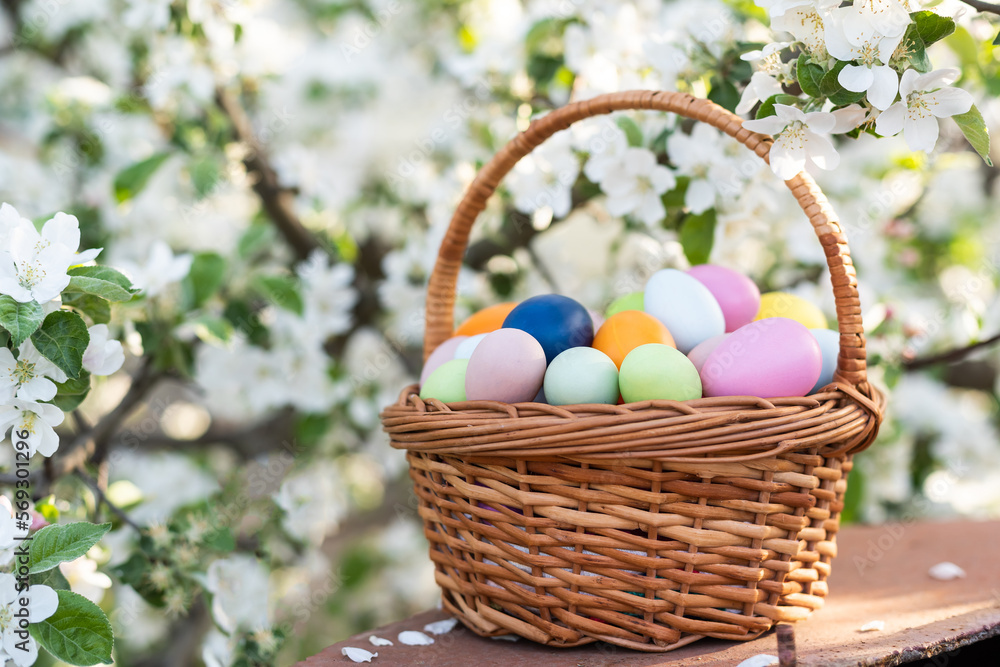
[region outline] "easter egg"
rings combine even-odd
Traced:
[[[592,342],[594,333],[592,321],[586,308],[571,298],[559,295],[542,295],[527,299],[513,309],[503,323],[503,328],[519,329],[529,334],[540,343],[545,353],[546,362],[549,363],[561,352],[572,347],[589,346]]]
[[[628,310],[637,310],[642,311],[644,304],[644,296],[643,292],[633,292],[616,298],[611,303],[605,312],[605,317],[609,318],[615,314]]]
[[[546,368],[546,359],[542,345],[529,334],[519,329],[505,328],[486,334],[473,352],[468,364],[465,381],[465,392],[467,400],[490,400],[511,403],[528,402],[534,399],[542,386]]]
[[[676,347],[670,332],[658,319],[647,313],[635,310],[626,310],[610,316],[597,332],[592,343],[592,347],[604,353],[620,368],[624,359],[632,350],[641,345],[655,343]]]
[[[827,320],[821,310],[814,304],[798,296],[782,292],[769,292],[761,296],[760,309],[754,320],[760,320],[768,318],[785,318],[795,320],[810,329],[827,329]]]
[[[711,352],[700,372],[706,396],[755,396],[765,398],[806,395],[818,380],[822,367],[822,356],[819,345],[811,332],[799,322],[786,318],[769,318],[753,322],[732,333]]]
[[[426,400],[433,398],[445,403],[465,401],[466,397],[465,386],[468,360],[462,359],[447,361],[431,373],[421,387],[420,392],[420,398]]]
[[[455,336],[443,342],[433,351],[424,364],[420,377],[420,385],[422,386],[431,373],[443,364],[454,359],[456,350],[459,345],[462,341],[466,340],[467,336]]]
[[[493,305],[476,312],[468,318],[455,330],[454,335],[472,336],[478,334],[488,333],[501,328],[504,320],[517,304],[512,302]]]
[[[663,269],[653,274],[647,283],[644,295],[644,310],[662,322],[670,332],[678,350],[685,354],[701,342],[711,337],[725,332],[725,320],[722,310],[709,289],[694,277],[675,269]]]
[[[688,357],[700,373],[705,362],[711,353],[721,342],[725,340],[728,334],[722,334],[712,337],[700,343],[688,353]]]
[[[814,393],[831,382],[837,367],[840,345],[840,332],[827,329],[809,329],[819,344],[822,356],[822,367],[819,379],[809,393]]]
[[[755,283],[744,275],[726,267],[708,264],[693,266],[687,273],[706,286],[716,299],[724,315],[726,332],[732,332],[753,320],[759,311],[761,295]]]
[[[702,397],[702,384],[698,373],[694,366],[682,352],[670,346],[661,344],[646,344],[636,348],[627,355],[621,366],[619,374],[619,384],[622,397],[626,403],[655,399],[672,400],[690,400]]]
[[[467,359],[471,358],[472,353],[487,334],[483,333],[467,337],[456,346],[454,357],[456,359]]]
[[[586,404],[593,403],[616,404],[619,396],[618,369],[614,362],[604,353],[591,347],[575,347],[566,350],[556,356],[546,370],[543,384],[545,397],[550,405]]]

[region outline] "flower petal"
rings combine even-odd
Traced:
[[[973,100],[971,94],[960,88],[943,88],[936,91],[922,96],[932,114],[940,118],[948,117],[968,112],[972,108]]]
[[[888,108],[895,100],[897,93],[899,81],[897,73],[889,66],[882,65],[873,67],[872,71],[873,77],[873,81],[871,85],[868,89],[868,99],[874,107],[882,111]]]
[[[829,133],[834,129],[837,123],[836,118],[832,113],[826,112],[812,112],[805,115],[805,123],[811,131],[822,133]]]
[[[853,104],[849,106],[831,112],[837,122],[831,132],[833,134],[837,134],[849,132],[860,125],[865,119],[867,115],[866,109],[857,104]]]
[[[838,82],[848,90],[854,92],[863,92],[868,91],[874,80],[874,75],[871,69],[862,65],[857,65],[847,64],[841,71],[838,76]]]
[[[771,149],[769,157],[772,170],[776,175],[784,180],[789,180],[802,171],[805,164],[806,155],[801,143],[782,142],[780,140],[775,142]]]
[[[877,116],[875,123],[875,128],[876,132],[884,137],[894,136],[903,130],[904,122],[907,111],[904,102],[897,102]]]
[[[776,135],[786,127],[787,123],[776,116],[771,116],[754,120],[743,121],[742,126],[751,131],[771,135]]]
[[[933,150],[939,135],[939,125],[937,120],[934,116],[919,117],[907,116],[904,122],[904,137],[909,148],[914,151],[922,151],[929,152]]]
[[[899,87],[899,93],[904,99],[916,89],[916,85],[921,76],[920,73],[913,69],[909,69],[904,71],[901,77]]]
[[[45,585],[35,584],[30,586],[29,593],[30,597],[29,608],[29,622],[36,623],[46,619],[56,612],[58,605],[58,598],[57,593],[50,587]]]
[[[815,133],[808,130],[804,130],[806,149],[807,154],[810,160],[818,167],[822,169],[829,170],[835,169],[839,165],[840,157],[833,144],[827,136]]]
[[[918,76],[914,81],[914,90],[928,91],[952,84],[960,77],[960,70],[957,68],[944,68],[924,74]]]

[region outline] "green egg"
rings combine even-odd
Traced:
[[[590,347],[573,347],[558,354],[549,365],[544,376],[544,392],[547,402],[552,405],[589,404],[595,403],[616,404],[619,396],[618,379],[618,370],[613,361],[601,351]]]
[[[466,400],[465,385],[466,370],[469,363],[467,359],[456,359],[445,363],[432,372],[420,388],[420,398],[425,400],[433,398],[445,403],[461,402]]]
[[[646,344],[635,348],[623,360],[619,374],[619,384],[623,400],[627,403],[649,400],[690,400],[702,397],[702,383],[696,367],[684,354],[672,347],[661,344]]]
[[[605,318],[609,318],[613,315],[628,310],[644,311],[644,292],[633,292],[617,298],[609,305],[605,313]]]

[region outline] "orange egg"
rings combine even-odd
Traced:
[[[606,354],[620,368],[625,357],[636,347],[652,343],[664,344],[676,348],[674,340],[668,329],[656,318],[644,312],[635,310],[627,310],[615,314],[608,318],[595,335],[592,346]]]
[[[472,336],[490,332],[500,329],[507,316],[517,304],[516,302],[508,302],[487,307],[473,314],[455,330],[453,336]]]

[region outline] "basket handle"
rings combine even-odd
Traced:
[[[533,121],[525,131],[517,135],[480,170],[456,209],[442,243],[428,286],[424,348],[425,360],[438,345],[453,335],[457,279],[472,226],[501,180],[518,161],[551,136],[580,120],[617,111],[650,109],[673,113],[708,124],[735,138],[767,162],[773,139],[742,128],[743,119],[708,100],[696,98],[688,94],[663,91],[634,90],[600,95],[589,100],[571,103]],[[870,395],[866,377],[866,352],[856,274],[850,255],[846,235],[828,201],[811,176],[802,172],[785,182],[812,225],[826,255],[834,293],[840,338],[840,349],[835,380],[859,388],[865,395]]]

